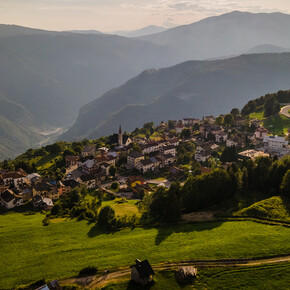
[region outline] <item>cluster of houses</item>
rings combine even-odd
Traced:
[[[162,129],[163,137],[158,141],[138,137],[134,138],[124,135],[120,127],[119,132],[109,137],[110,149],[106,147],[98,148],[93,144],[85,146],[79,156],[65,156],[65,161],[68,173],[63,180],[57,181],[47,178],[42,178],[38,173],[28,174],[20,169],[14,172],[0,171],[0,204],[8,209],[21,205],[25,202],[32,199],[35,208],[47,210],[53,208],[53,202],[63,194],[67,194],[77,187],[84,186],[91,189],[101,185],[110,175],[110,168],[115,165],[121,157],[127,161],[123,169],[129,171],[136,170],[142,173],[157,171],[163,168],[168,168],[168,173],[177,178],[184,173],[174,165],[177,158],[177,147],[180,142],[194,141],[196,145],[195,160],[202,163],[207,161],[214,153],[222,148],[235,146],[240,151],[239,156],[243,158],[250,158],[254,159],[260,156],[281,156],[289,154],[289,145],[285,138],[280,136],[270,136],[268,130],[261,125],[257,119],[250,121],[251,130],[247,129],[246,119],[240,116],[236,116],[233,125],[228,127],[216,124],[215,116],[206,116],[201,120],[194,118],[185,118],[179,121],[174,121],[175,132],[180,133],[185,129],[190,129],[191,134],[187,141],[176,137],[170,137],[170,131],[167,124],[162,123],[157,127]],[[241,150],[247,146],[247,150]]]
[[[193,138],[191,139],[195,142],[196,146],[195,160],[199,162],[205,162],[211,157],[214,152],[220,150],[221,146],[231,147],[235,146],[239,150],[240,150],[247,146],[251,146],[255,148],[255,155],[252,151],[251,157],[266,156],[275,155],[280,156],[289,154],[289,150],[288,141],[286,141],[285,137],[274,136],[270,136],[268,130],[259,124],[261,123],[256,119],[250,120],[249,125],[248,126],[245,118],[241,116],[235,116],[234,121],[232,126],[226,127],[216,124],[214,116],[206,116],[201,120],[193,118],[187,118],[176,122],[175,130],[178,132],[182,132],[182,130],[189,128],[193,131],[192,134]],[[198,126],[196,131],[192,130],[192,128],[196,123]],[[246,156],[247,152],[244,154],[240,154]],[[248,129],[250,125],[251,130]]]

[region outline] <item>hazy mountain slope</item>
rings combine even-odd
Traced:
[[[97,35],[85,35],[69,33],[67,34],[43,35],[30,35],[10,37],[2,37],[0,44],[0,89],[5,94],[6,98],[23,106],[31,113],[37,125],[47,125],[60,126],[69,124],[74,120],[80,107],[113,87],[117,86],[147,68],[163,66],[170,62],[175,63],[174,58],[170,52],[164,47],[136,40],[129,39],[117,36]]]
[[[243,53],[251,48],[265,43],[285,47],[290,47],[290,15],[279,13],[265,14],[267,13],[254,14],[246,12],[239,12],[234,12],[215,17],[211,17],[189,25],[181,26],[156,34],[139,38],[157,44],[162,44],[172,48],[183,57],[184,60],[191,59],[199,59],[214,58],[227,55],[235,55]]]
[[[110,91],[100,98],[83,107],[76,122],[69,131],[64,134],[60,139],[75,139],[87,137],[93,138],[109,134],[116,131],[120,123],[125,130],[131,130],[138,126],[142,126],[144,122],[151,121],[158,122],[162,120],[175,119],[186,117],[200,117],[204,115],[225,113],[234,107],[241,107],[249,100],[269,92],[277,91],[281,89],[290,89],[290,53],[282,54],[265,54],[243,55],[232,59],[212,61],[190,61],[165,69],[146,71],[118,88]]]
[[[29,148],[37,145],[45,138],[39,134],[38,134],[28,127],[21,125],[21,123],[14,122],[7,119],[4,116],[0,115],[0,160],[11,158],[13,158],[21,152],[25,151]]]
[[[247,51],[247,54],[262,53],[276,53],[289,52],[290,50],[289,48],[284,48],[279,46],[267,44],[262,44],[264,45],[259,45],[252,48]]]
[[[109,34],[116,34],[121,36],[130,37],[139,37],[152,34],[158,33],[167,30],[166,28],[160,26],[150,25],[148,26],[140,29],[129,31],[117,31],[109,32]]]

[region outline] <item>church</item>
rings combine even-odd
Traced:
[[[115,134],[111,135],[109,141],[111,145],[115,144],[119,147],[123,147],[127,146],[134,141],[128,136],[123,134],[122,129],[120,124],[118,134]]]

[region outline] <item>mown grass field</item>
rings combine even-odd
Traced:
[[[283,115],[279,114],[272,117],[266,118],[264,116],[264,110],[261,110],[256,112],[249,115],[249,118],[252,119],[264,120],[261,124],[271,132],[275,135],[280,135],[284,133],[287,133],[287,131],[290,127],[290,118],[287,117]]]
[[[271,289],[289,289],[290,279],[290,263],[284,263],[280,264],[272,264],[259,266],[223,268],[202,268],[198,269],[198,276],[193,283],[186,285],[181,285],[177,282],[173,271],[167,270],[157,272],[154,279],[155,283],[150,288],[150,290],[177,289],[181,289],[185,290],[192,289],[264,289],[262,290]],[[118,290],[124,289],[133,290],[141,288],[129,282],[130,277],[127,277],[119,283],[112,283],[102,288],[104,290]]]
[[[48,226],[42,226],[44,215],[38,214],[26,216],[20,213],[0,214],[0,289],[8,289],[23,284],[27,284],[43,278],[50,279],[70,277],[78,274],[79,270],[89,265],[98,266],[101,270],[129,265],[137,258],[143,259],[147,258],[153,265],[163,261],[175,261],[197,259],[209,259],[258,257],[290,253],[290,229],[282,226],[273,226],[246,221],[242,222],[217,222],[166,226],[159,228],[142,228],[128,229],[113,233],[103,231],[94,224],[90,224],[86,221],[69,220],[52,223]]]

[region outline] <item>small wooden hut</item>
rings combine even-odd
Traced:
[[[154,270],[152,268],[150,264],[147,259],[143,261],[141,261],[137,259],[135,262],[137,263],[131,266],[130,265],[131,271],[131,280],[135,282],[144,286],[153,281]]]

